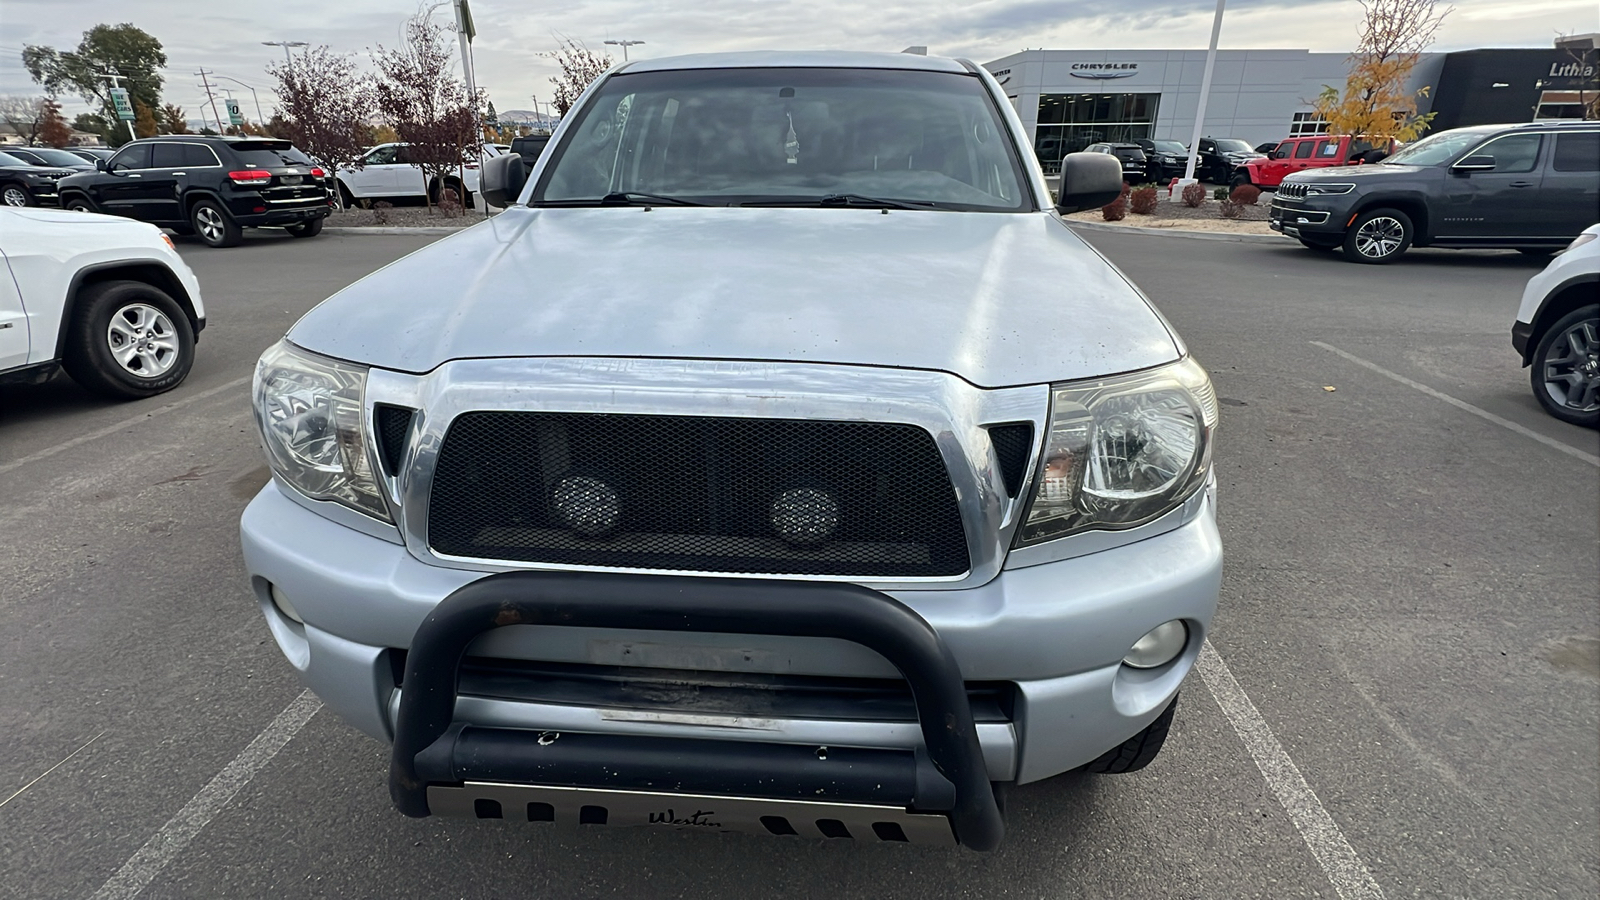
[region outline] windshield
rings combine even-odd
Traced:
[[[820,205],[824,198],[853,197],[956,210],[1014,211],[1030,209],[1024,175],[1005,127],[978,77],[926,71],[827,68],[736,68],[647,72],[612,76],[575,116],[534,191],[533,205],[596,205],[609,194],[645,194],[703,204]]]
[[[1222,152],[1253,152],[1253,148],[1242,140],[1224,139],[1216,140],[1217,149]]]
[[[0,165],[7,166],[31,166],[31,164],[21,159],[6,153],[0,151]]]
[[[1486,132],[1472,130],[1456,130],[1441,132],[1423,139],[1383,159],[1381,164],[1397,164],[1421,166],[1434,166],[1448,162],[1465,150],[1484,139]]]
[[[1153,147],[1156,152],[1173,154],[1183,154],[1187,152],[1186,148],[1181,142],[1174,140],[1158,140],[1153,142]]]
[[[30,152],[52,165],[81,167],[85,165],[85,161],[80,157],[62,150],[51,148],[30,148]]]

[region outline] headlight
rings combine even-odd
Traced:
[[[1308,183],[1306,190],[1307,195],[1336,195],[1348,193],[1356,186],[1352,183]]]
[[[370,516],[392,523],[374,476],[363,423],[363,398],[367,368],[309,354],[284,340],[267,350],[258,362],[253,383],[253,407],[269,461],[276,475],[309,497],[337,502]]]
[[[1126,528],[1146,523],[1176,508],[1204,484],[1210,468],[1211,441],[1218,416],[1215,394],[1204,369],[1190,357],[1177,363],[1141,373],[1053,386],[1051,416],[1027,514],[1016,542],[1021,547],[1096,528]]]

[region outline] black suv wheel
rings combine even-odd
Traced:
[[[235,246],[242,240],[242,229],[219,203],[213,199],[205,198],[196,202],[190,212],[190,221],[196,235],[209,246],[218,248]]]
[[[285,227],[286,231],[292,236],[298,238],[307,238],[316,236],[322,231],[325,218],[316,218],[302,223]]]
[[[1390,208],[1380,208],[1361,213],[1347,232],[1343,244],[1344,255],[1351,261],[1369,264],[1386,264],[1399,257],[1411,246],[1415,233],[1412,221],[1403,211]]]
[[[1581,426],[1600,427],[1600,305],[1589,305],[1575,310],[1554,323],[1543,335],[1532,358],[1530,373],[1534,394],[1546,411],[1558,419]]]
[[[21,184],[7,183],[0,187],[0,202],[7,206],[16,207],[26,207],[35,206],[36,202],[29,190]]]

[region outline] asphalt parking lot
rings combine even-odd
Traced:
[[[256,355],[317,301],[434,236],[259,237],[227,252],[180,244],[204,289],[210,318],[190,380],[173,393],[126,406],[97,401],[64,379],[0,394],[0,684],[0,897],[1095,897],[1584,897],[1600,892],[1600,440],[1540,412],[1507,336],[1522,285],[1540,266],[1514,253],[1416,251],[1389,268],[1356,266],[1297,246],[1086,232],[1086,237],[1150,293],[1212,374],[1224,409],[1217,459],[1227,566],[1212,655],[1185,686],[1173,735],[1156,763],[1137,775],[1090,778],[1071,774],[1014,791],[1006,843],[992,856],[895,846],[402,818],[387,801],[387,752],[304,697],[248,594],[235,530],[239,512],[267,476],[249,418],[247,383]]]

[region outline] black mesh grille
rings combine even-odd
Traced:
[[[406,442],[414,411],[407,408],[380,404],[375,406],[375,415],[379,456],[385,473],[391,476],[396,475],[404,455]]]
[[[440,449],[429,505],[429,542],[436,552],[456,556],[547,563],[736,573],[900,577],[956,576],[970,566],[956,497],[938,449],[928,431],[909,425],[760,419],[473,411],[455,418]]]
[[[1025,469],[1032,451],[1033,439],[1033,425],[1028,421],[989,426],[988,430],[1007,493],[1012,497],[1018,496],[1025,476]]]

